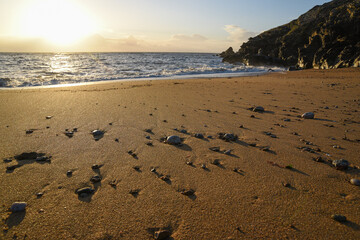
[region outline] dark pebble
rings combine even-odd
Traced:
[[[169,231],[165,230],[158,230],[160,231],[156,231],[154,234],[154,238],[157,240],[165,240],[169,238],[171,234]]]
[[[333,220],[338,221],[336,222],[341,222],[342,223],[347,221],[346,217],[342,215],[336,214],[335,214],[331,216]]]

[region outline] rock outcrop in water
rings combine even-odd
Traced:
[[[249,65],[261,65],[282,66],[296,68],[310,68],[323,69],[347,67],[360,67],[360,0],[335,0],[320,6],[316,6],[303,15],[287,24],[275,28],[262,33],[243,44],[238,52],[234,53],[232,47],[220,54],[224,62],[236,63],[237,62]]]

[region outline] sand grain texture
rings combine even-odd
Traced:
[[[1,112],[0,121],[0,156],[3,160],[25,152],[37,152],[52,156],[50,163],[31,160],[0,162],[1,239],[63,239],[153,239],[154,232],[160,229],[170,230],[172,239],[360,239],[360,188],[349,183],[350,178],[360,178],[360,112],[360,69],[351,68],[335,70],[312,70],[272,74],[256,77],[107,83],[76,87],[15,89],[0,91]],[[344,171],[335,170],[327,161],[341,158],[349,160],[351,168]],[[175,134],[184,139],[181,147],[162,143],[159,139]],[[27,202],[26,212],[9,214],[8,209],[13,202]],[[78,198],[75,190],[86,186],[95,188],[95,192],[90,198]],[[239,138],[234,142],[226,142],[216,137],[219,132],[236,134]],[[334,214],[343,214],[349,221],[340,224],[330,217]],[[104,136],[96,142],[91,132],[97,129],[105,131]],[[297,116],[310,111],[315,113],[315,119],[302,119]],[[250,112],[248,107],[263,106],[265,113]],[[221,151],[232,150],[230,155],[209,150],[210,147],[220,147]],[[101,176],[101,182],[92,184],[90,178],[95,175]],[[6,167],[19,163],[23,166],[7,172]],[[311,153],[298,148],[307,147],[322,151]],[[71,139],[64,134],[65,130],[71,131],[77,128]],[[202,133],[206,139],[195,138],[194,133]],[[188,134],[178,133],[174,128],[187,130]],[[193,190],[194,194],[180,194],[185,190]],[[98,169],[91,169],[92,164],[103,165]],[[313,161],[320,156],[326,163]],[[260,147],[269,147],[269,151],[262,151]],[[211,164],[217,158],[220,165]],[[67,170],[72,170],[72,176],[67,176]],[[28,129],[34,130],[31,134],[25,134]],[[44,193],[40,198],[35,194],[40,192]],[[202,169],[201,164],[206,164],[207,169]],[[187,161],[193,162],[193,166],[187,165]],[[263,133],[270,132],[275,138]],[[138,194],[129,194],[135,190]]]

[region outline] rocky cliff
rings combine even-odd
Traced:
[[[320,6],[316,6],[306,13],[289,23],[264,32],[242,44],[238,52],[234,52],[232,47],[220,54],[224,61],[232,63],[239,62],[249,65],[260,65],[281,66],[299,68],[318,68],[322,69],[346,67],[360,67],[360,0],[335,0]]]

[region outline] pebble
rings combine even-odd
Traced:
[[[360,186],[360,180],[358,179],[352,179],[351,178],[350,183],[357,186]]]
[[[170,180],[171,179],[167,176],[161,176],[160,179],[166,182]]]
[[[157,240],[165,240],[170,237],[171,233],[169,231],[165,230],[158,230],[160,231],[156,231],[154,234],[154,238]]]
[[[224,151],[224,154],[229,155],[231,155],[231,150],[228,150]]]
[[[290,119],[285,119],[282,121],[289,122],[292,120]]]
[[[99,169],[101,166],[97,164],[93,164],[91,168],[94,169]]]
[[[185,190],[180,193],[184,195],[186,196],[190,196],[194,195],[195,191],[191,189],[189,190]]]
[[[44,194],[43,192],[40,192],[36,193],[37,198],[41,198]]]
[[[29,134],[33,133],[33,130],[26,130],[26,134]]]
[[[150,139],[150,136],[145,136],[146,139]]]
[[[153,146],[153,143],[151,142],[147,142],[146,145],[151,146]]]
[[[201,167],[202,169],[206,169],[207,168],[205,164],[202,164]]]
[[[98,175],[94,175],[96,176],[92,176],[90,180],[92,183],[96,183],[100,182],[102,178]]]
[[[190,161],[186,162],[187,165],[192,166],[194,164]]]
[[[86,197],[84,196],[89,195],[93,193],[94,193],[95,190],[90,187],[86,187],[78,189],[74,192],[77,194],[81,197]]]
[[[305,119],[314,119],[314,113],[312,112],[307,112],[301,115],[301,117]]]
[[[10,212],[20,212],[25,211],[27,204],[26,202],[14,202],[11,206],[10,210],[12,211]]]
[[[99,140],[100,139],[104,136],[105,132],[101,130],[94,130],[93,129],[92,134],[95,140]]]
[[[50,119],[54,116],[46,116],[46,119]]]
[[[339,160],[334,160],[332,163],[334,167],[338,170],[344,170],[348,169],[349,163],[347,160],[341,159]]]
[[[209,149],[212,151],[219,152],[220,151],[220,147],[210,147]]]
[[[151,168],[150,171],[155,173],[156,171],[156,169],[155,168]]]
[[[196,133],[195,136],[196,138],[203,139],[204,138],[203,134],[199,133]]]
[[[252,111],[255,112],[264,112],[264,108],[261,106],[257,106],[253,108]]]
[[[72,138],[74,134],[74,132],[66,131],[64,133],[67,137]]]
[[[342,215],[336,214],[335,214],[331,216],[333,220],[337,221],[342,223],[347,221],[346,217]]]
[[[181,129],[180,132],[184,134],[187,134],[187,130],[183,129]]]
[[[66,173],[67,176],[72,176],[73,173],[72,170],[68,170]]]
[[[144,131],[148,133],[152,133],[152,130],[150,129],[145,129]]]
[[[220,165],[220,163],[219,159],[216,159],[211,162],[213,165],[218,165],[216,166]]]
[[[133,169],[137,171],[140,171],[140,166],[134,166]]]
[[[12,162],[12,159],[8,159],[10,158],[6,159],[4,159],[2,160],[6,163]]]
[[[181,138],[179,136],[173,135],[166,138],[166,143],[173,145],[177,145],[181,144]]]

